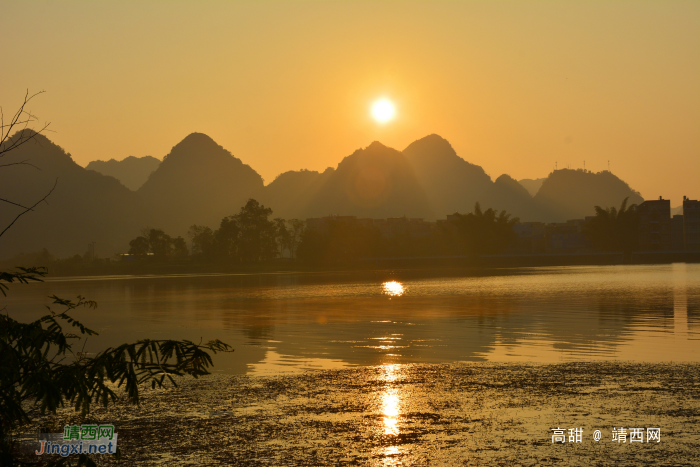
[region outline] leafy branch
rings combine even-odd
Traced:
[[[97,303],[79,295],[75,301],[54,296],[52,306],[47,306],[48,314],[30,323],[22,323],[0,313],[0,437],[0,458],[12,448],[3,441],[19,425],[31,422],[33,413],[55,413],[59,408],[69,405],[84,415],[88,414],[92,405],[98,403],[105,407],[117,401],[117,389],[124,388],[128,403],[139,404],[139,388],[148,383],[153,389],[164,387],[169,383],[178,386],[174,377],[188,375],[196,378],[209,374],[208,368],[213,364],[210,353],[234,351],[230,346],[216,339],[205,344],[188,341],[142,339],[134,343],[110,348],[91,356],[82,351],[75,352],[72,347],[72,340],[96,336],[97,332],[70,316],[70,311],[80,307],[97,308]],[[41,281],[46,272],[44,268],[22,268],[16,273],[0,273],[0,281],[27,283],[31,281]]]

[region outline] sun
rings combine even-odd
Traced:
[[[374,119],[379,123],[385,123],[393,119],[395,114],[395,109],[393,103],[387,99],[383,98],[375,102],[372,106],[371,112]]]

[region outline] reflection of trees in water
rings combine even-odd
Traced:
[[[556,282],[556,275],[528,282],[527,275],[512,286],[507,274],[495,279],[436,278],[424,281],[419,277],[406,283],[406,294],[390,297],[382,292],[381,284],[389,278],[380,271],[349,276],[328,274],[266,274],[243,276],[213,276],[156,278],[53,284],[55,293],[76,290],[98,300],[105,318],[119,316],[158,330],[169,326],[190,334],[202,331],[237,337],[238,346],[235,358],[262,359],[265,346],[274,347],[277,353],[302,359],[307,357],[337,359],[350,363],[367,365],[413,361],[430,362],[481,360],[498,346],[538,345],[571,353],[573,357],[599,356],[639,335],[643,328],[674,332],[674,307],[679,310],[679,289],[687,303],[688,329],[700,327],[700,288],[690,282],[649,282],[651,287],[625,280],[620,286],[595,282],[590,287],[570,281]]]
[[[250,339],[266,339],[282,341],[274,345],[278,353],[302,357],[318,357],[344,360],[349,363],[370,365],[390,362],[479,360],[497,345],[514,345],[539,342],[584,358],[587,354],[599,356],[632,338],[635,326],[653,327],[673,332],[674,302],[673,289],[660,287],[633,292],[614,290],[595,294],[579,293],[566,295],[528,294],[509,297],[486,294],[441,297],[437,302],[435,298],[395,297],[390,301],[382,299],[319,301],[282,300],[271,302],[254,312],[249,308],[247,313],[225,316],[226,326],[242,326]],[[263,321],[262,316],[268,316],[270,321]]]
[[[694,332],[700,332],[700,290],[696,289],[692,295],[690,290],[692,289],[688,288],[687,299],[687,312],[688,328]]]
[[[118,288],[114,294],[122,294],[124,305],[130,309],[132,314],[140,318],[144,317],[156,321],[166,321],[178,319],[184,319],[188,320],[200,318],[209,318],[218,312],[218,305],[215,301],[202,299],[202,290],[191,285],[184,281],[164,279],[131,280],[127,285],[115,283],[110,285]]]
[[[248,344],[256,345],[260,343],[259,341],[266,340],[272,340],[274,326],[270,325],[259,324],[257,325],[249,326],[245,326],[241,328],[241,332],[249,339],[253,341]]]
[[[614,348],[633,338],[639,326],[650,327],[670,332],[674,330],[674,302],[673,289],[669,287],[652,289],[643,291],[608,290],[585,296],[572,297],[572,302],[549,310],[552,317],[559,313],[571,315],[564,319],[548,320],[545,327],[554,343],[552,347],[562,350],[583,352],[580,356],[597,354],[603,356],[603,352]],[[574,300],[581,300],[576,304]]]
[[[462,308],[470,312],[457,311],[460,320],[470,321],[476,326],[486,329],[495,330],[500,345],[515,345],[527,342],[550,342],[553,348],[572,352],[581,351],[580,356],[599,354],[629,340],[636,331],[634,327],[642,325],[672,332],[674,328],[674,296],[672,287],[660,287],[649,289],[638,289],[633,292],[622,290],[611,290],[594,294],[583,293],[559,294],[527,294],[515,297],[470,297],[469,304],[463,303]]]
[[[670,287],[646,289],[641,294],[639,290],[629,291],[616,290],[598,294],[597,298],[598,304],[598,313],[600,321],[612,332],[618,331],[622,333],[633,326],[642,325],[672,332],[674,324],[674,289]]]

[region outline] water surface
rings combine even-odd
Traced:
[[[93,351],[143,338],[205,340],[218,338],[235,347],[235,353],[215,356],[215,371],[236,374],[261,374],[310,369],[405,363],[443,363],[465,361],[513,361],[543,363],[597,360],[651,361],[700,361],[700,264],[675,264],[671,265],[559,267],[486,270],[386,271],[363,273],[305,273],[54,278],[40,284],[14,285],[4,303],[10,316],[27,320],[43,315],[51,294],[70,299],[80,294],[99,303],[98,309],[74,311],[73,315],[101,334],[86,341],[84,350]]]

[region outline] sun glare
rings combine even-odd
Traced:
[[[388,295],[393,297],[396,296],[400,296],[404,294],[404,289],[403,285],[399,282],[395,281],[390,281],[382,284],[383,292]]]
[[[395,109],[393,103],[386,99],[380,99],[373,104],[372,109],[372,115],[377,122],[381,123],[385,123],[389,121],[394,117],[395,113]]]

